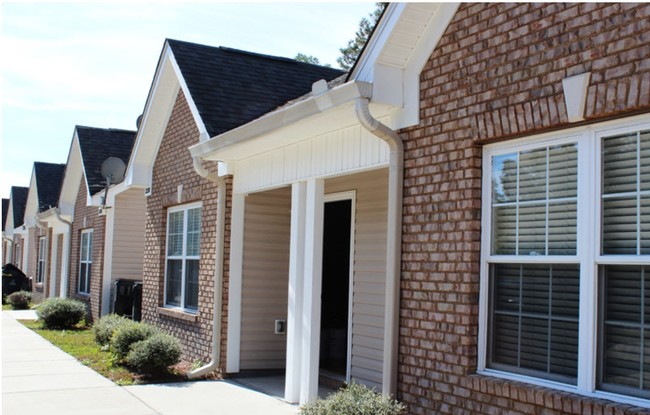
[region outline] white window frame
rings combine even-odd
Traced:
[[[80,242],[79,267],[77,289],[77,293],[84,295],[90,295],[90,288],[92,265],[92,248],[93,228],[82,230],[80,237]],[[82,278],[81,272],[82,268],[81,265],[86,263],[86,273],[83,277],[85,280],[86,285],[85,286],[87,291],[81,291],[80,287]],[[84,239],[83,234],[89,234],[87,240],[89,241],[87,246],[84,247],[83,242]],[[88,249],[87,255],[87,259],[83,260],[83,253],[84,248]]]
[[[196,202],[172,207],[167,209],[167,219],[165,229],[164,282],[163,304],[165,308],[169,308],[181,310],[188,313],[194,314],[198,313],[198,304],[196,309],[186,307],[185,302],[186,262],[188,259],[193,260],[199,260],[199,273],[200,271],[200,241],[199,244],[199,255],[195,256],[187,256],[186,253],[187,226],[188,216],[187,212],[192,209],[201,208],[201,228],[203,225],[203,215],[202,202]],[[178,260],[182,260],[181,281],[181,301],[180,306],[167,303],[167,295],[168,259]],[[169,218],[171,213],[179,212],[183,210],[183,228],[182,251],[182,255],[168,256],[169,232]]]
[[[650,115],[643,115],[576,128],[487,145],[483,149],[482,194],[482,219],[479,308],[479,327],[477,373],[498,377],[580,394],[586,396],[610,400],[650,408],[650,400],[597,390],[598,346],[599,323],[598,318],[599,299],[598,292],[598,266],[610,264],[631,265],[650,265],[650,255],[601,255],[601,211],[602,207],[601,186],[601,142],[603,137],[650,129]],[[580,265],[579,332],[577,384],[573,385],[495,369],[487,367],[489,311],[489,267],[491,263],[516,263],[529,264],[576,263]],[[578,181],[576,255],[533,256],[519,255],[491,255],[492,219],[492,156],[547,146],[577,141],[578,149]]]
[[[14,252],[13,256],[14,256],[13,260],[14,264],[17,268],[22,269],[22,253],[21,249],[22,247],[20,243],[16,243],[14,248]]]
[[[45,270],[47,262],[47,236],[40,236],[38,242],[38,250],[37,267],[36,284],[43,284],[45,277]]]

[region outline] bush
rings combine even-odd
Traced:
[[[318,399],[300,408],[301,414],[306,415],[396,415],[402,413],[406,407],[392,398],[383,396],[370,389],[363,385],[354,382],[349,385],[324,399]]]
[[[163,371],[170,366],[179,362],[181,353],[181,346],[179,341],[173,336],[163,333],[157,333],[145,340],[134,343],[126,359],[127,364],[139,370],[150,373]]]
[[[120,359],[125,359],[135,343],[145,340],[154,335],[160,333],[160,330],[155,326],[145,323],[144,323],[130,321],[116,329],[111,339],[111,349],[116,356]]]
[[[92,329],[97,343],[103,346],[109,344],[113,335],[116,330],[132,321],[124,317],[114,314],[110,314],[100,318],[94,325]]]
[[[11,294],[7,298],[9,303],[12,307],[12,309],[17,310],[23,310],[29,308],[29,303],[31,300],[31,293],[27,291],[20,290]]]
[[[37,311],[38,318],[43,321],[43,326],[47,328],[65,329],[72,328],[85,319],[86,313],[86,307],[84,303],[76,300],[64,298],[50,298],[41,303]]]

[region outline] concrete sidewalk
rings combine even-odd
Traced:
[[[9,312],[2,312],[2,413],[6,415],[39,413],[75,415],[140,415],[211,414],[218,413],[222,415],[249,414],[290,415],[298,413],[298,407],[227,381],[206,381],[121,387],[88,368],[15,320]]]

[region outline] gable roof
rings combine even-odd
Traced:
[[[168,43],[195,105],[210,137],[220,134],[253,120],[290,100],[310,92],[313,83],[321,79],[331,80],[345,73],[340,70],[296,61],[291,59],[254,53],[223,47],[214,47],[170,39]]]
[[[105,186],[106,181],[101,172],[101,167],[104,161],[110,157],[115,157],[120,159],[126,164],[128,161],[132,150],[136,132],[127,130],[98,128],[83,126],[76,126],[76,131],[78,139],[86,182],[89,194],[92,195],[102,190]]]
[[[12,186],[10,195],[11,207],[13,215],[13,227],[16,228],[20,226],[24,223],[24,216],[27,199],[29,191],[29,187],[22,187]]]
[[[36,185],[38,200],[38,208],[37,212],[41,212],[57,205],[63,177],[66,165],[41,162],[34,162],[34,172],[36,179]]]
[[[5,229],[5,226],[7,214],[9,206],[9,199],[2,198],[2,231],[6,230]]]

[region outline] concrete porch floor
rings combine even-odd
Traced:
[[[285,385],[285,376],[282,374],[262,375],[256,374],[258,375],[252,375],[234,376],[228,379],[230,382],[241,385],[247,388],[282,400],[284,399]],[[319,389],[318,393],[320,398],[324,398],[337,391],[323,385],[319,385]]]

